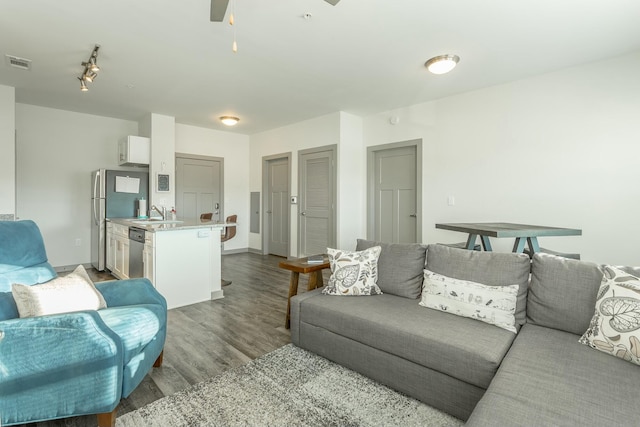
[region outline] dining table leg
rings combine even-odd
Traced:
[[[528,245],[531,252],[532,257],[535,253],[540,252],[540,248],[538,242],[537,237],[533,236],[534,237],[528,237],[527,240]]]
[[[478,234],[469,234],[466,244],[466,249],[469,250],[474,250]]]
[[[527,238],[523,237],[517,237],[514,244],[513,251],[515,253],[523,253],[525,245],[526,242],[527,244]]]
[[[490,241],[489,236],[481,236],[481,240],[484,251],[492,251],[492,247]]]

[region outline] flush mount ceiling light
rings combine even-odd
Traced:
[[[425,62],[425,66],[431,73],[436,74],[444,74],[449,72],[456,66],[460,59],[457,55],[451,55],[447,54],[434,57]]]
[[[93,82],[97,76],[97,72],[99,72],[100,68],[97,64],[98,51],[100,46],[96,44],[93,50],[88,61],[80,63],[85,68],[82,74],[79,78],[81,85],[81,92],[88,92],[87,82]]]
[[[222,120],[220,121],[227,126],[232,126],[236,125],[239,121],[240,119],[236,117],[232,116],[222,116],[218,119]]]

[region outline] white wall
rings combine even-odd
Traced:
[[[23,104],[15,104],[17,137],[17,214],[20,219],[33,219],[39,226],[43,235],[50,263],[55,267],[67,266],[90,262],[90,232],[91,228],[90,193],[91,171],[101,168],[117,168],[118,142],[122,137],[138,134],[138,126],[136,122],[109,118]],[[76,239],[80,239],[80,246],[75,245]]]
[[[0,221],[2,215],[6,215],[6,219],[11,219],[10,215],[15,215],[15,89],[12,87],[0,85],[0,188]]]
[[[367,117],[364,121],[364,141],[367,146],[423,138],[423,241],[427,243],[464,241],[465,235],[433,228],[437,222],[485,222],[502,221],[582,228],[582,237],[550,237],[540,239],[543,246],[556,250],[581,253],[583,259],[604,263],[639,265],[637,238],[640,234],[640,96],[640,52],[630,55],[578,67]],[[494,240],[496,249],[510,251],[512,242]],[[388,123],[391,115],[400,116],[400,123],[394,127]],[[455,206],[447,206],[448,195],[455,195]]]
[[[224,158],[224,215],[228,216],[234,214],[238,214],[236,236],[224,244],[224,250],[245,249],[249,247],[249,206],[250,196],[249,183],[250,179],[249,160],[249,136],[180,124],[176,124],[176,141],[175,146],[176,152]]]
[[[260,192],[262,198],[262,157],[291,152],[291,195],[298,195],[298,151],[305,149],[340,143],[340,112],[327,115],[288,126],[253,135],[251,137],[250,162],[250,192]],[[297,257],[298,235],[297,231],[298,223],[298,205],[290,205],[291,209],[290,234],[290,256]],[[262,234],[263,224],[261,223],[260,233],[249,233],[249,240],[250,248],[262,250]],[[261,210],[261,216],[265,213]]]
[[[150,113],[139,122],[139,127],[142,135],[151,138],[149,174],[150,181],[148,209],[155,204],[161,211],[164,206],[169,213],[175,205],[175,137],[176,133],[175,126],[175,118],[171,116],[162,115],[154,113]],[[169,174],[169,192],[157,192],[157,178],[158,174]]]
[[[360,117],[340,112],[340,140],[338,148],[338,168],[337,172],[338,186],[338,204],[337,215],[338,219],[337,242],[340,249],[355,250],[357,238],[366,238],[366,182],[363,178],[366,174],[366,152],[363,141],[363,121]]]

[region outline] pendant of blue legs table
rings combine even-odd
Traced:
[[[574,236],[583,234],[581,229],[544,226],[510,223],[438,223],[435,228],[460,232],[468,234],[466,245],[466,249],[472,250],[476,243],[477,238],[480,237],[483,249],[486,251],[492,251],[490,237],[499,238],[515,238],[513,252],[522,253],[527,245],[532,255],[540,251],[540,248],[537,237],[556,236]]]

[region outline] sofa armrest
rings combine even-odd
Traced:
[[[167,306],[165,298],[156,290],[148,279],[144,278],[137,278],[135,279],[118,280],[95,283],[96,287],[102,294],[106,302],[108,307],[114,307],[144,304],[155,304],[163,306],[166,310]]]
[[[311,298],[322,293],[323,288],[319,288],[312,291],[306,292],[302,294],[295,296],[291,298],[291,321],[290,326],[292,344],[299,345],[300,317],[301,303],[305,300]]]
[[[115,408],[121,397],[123,369],[123,350],[121,341],[115,333],[109,329],[95,310],[46,316],[5,320],[0,322],[0,407],[0,424],[25,423],[66,416],[110,412]]]

